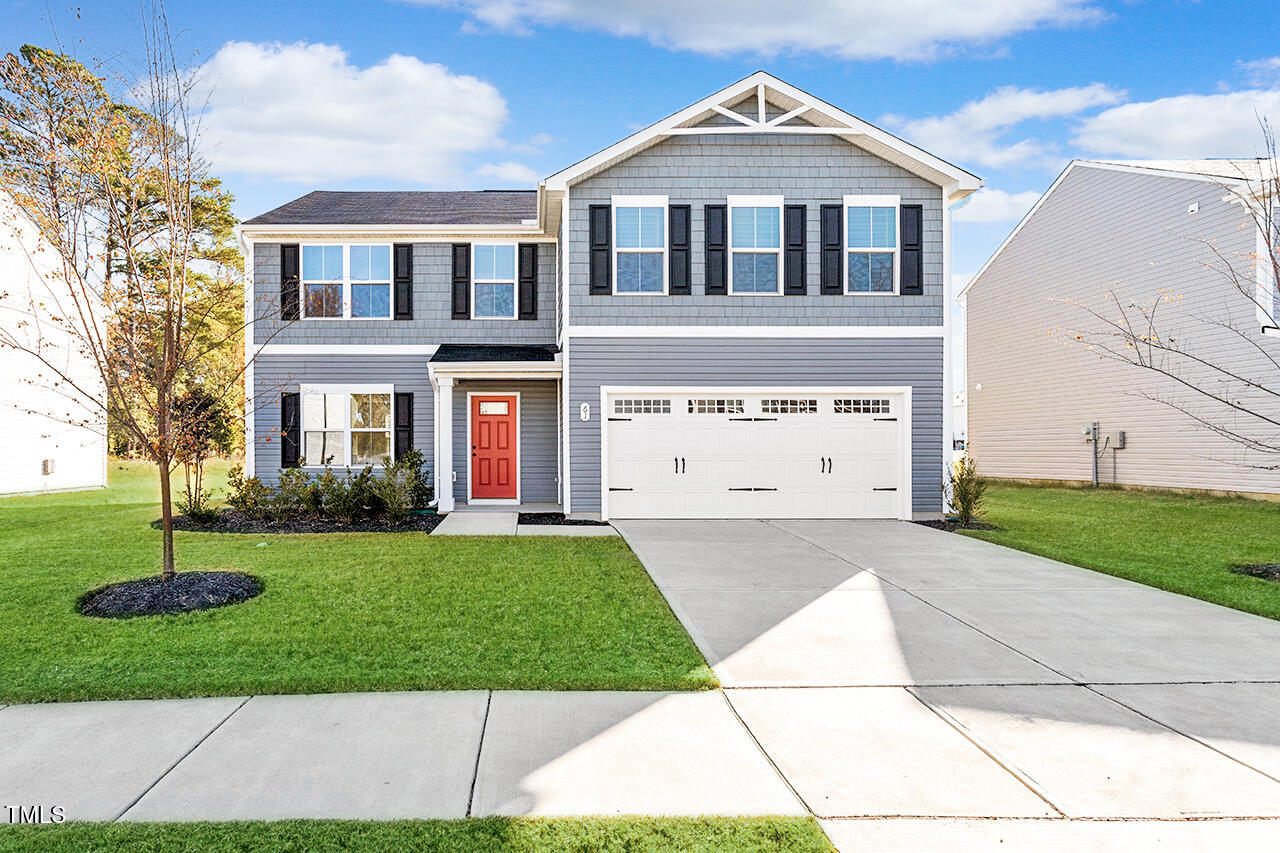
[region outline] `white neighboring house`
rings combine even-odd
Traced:
[[[0,343],[0,447],[5,448],[0,466],[0,495],[101,488],[106,486],[107,460],[105,418],[95,417],[87,399],[54,388],[50,370],[33,355]],[[67,334],[50,323],[51,307],[68,302],[52,291],[58,281],[56,257],[48,247],[43,248],[35,226],[17,214],[9,198],[0,195],[0,320],[1,340],[10,336],[29,343],[43,337],[45,351],[67,375],[96,395],[103,382],[88,356],[79,352]]]

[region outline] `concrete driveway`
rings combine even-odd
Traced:
[[[1280,817],[1280,623],[967,538],[901,522],[759,521],[699,522],[631,521],[616,523],[720,677],[732,706],[780,772],[841,847],[1032,846],[1042,849],[1131,849],[1157,843],[1187,850],[1212,845],[1255,846],[1264,838],[1279,844]]]

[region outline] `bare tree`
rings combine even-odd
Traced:
[[[1201,249],[1198,261],[1220,285],[1215,298],[1189,300],[1169,287],[1135,298],[1116,289],[1108,290],[1099,305],[1064,299],[1089,316],[1088,325],[1067,330],[1073,341],[1104,358],[1138,368],[1159,379],[1154,389],[1135,392],[1140,396],[1179,411],[1190,422],[1235,444],[1244,452],[1234,463],[1263,470],[1280,470],[1280,295],[1276,294],[1280,273],[1280,166],[1274,133],[1267,122],[1261,121],[1266,155],[1253,160],[1227,162],[1220,167],[1231,172],[1231,179],[1218,181],[1224,198],[1241,209],[1243,242],[1225,235],[1188,235]]]
[[[228,369],[210,370],[210,356],[236,351],[245,325],[224,322],[228,311],[242,308],[239,254],[231,240],[230,200],[198,151],[200,105],[191,103],[194,79],[177,61],[163,7],[157,2],[143,7],[143,60],[137,77],[95,74],[67,55],[28,46],[0,61],[0,190],[10,196],[19,215],[36,226],[42,245],[55,258],[47,282],[52,304],[42,307],[43,324],[0,333],[0,344],[28,353],[53,385],[85,402],[87,413],[72,421],[84,424],[111,416],[157,469],[161,496],[163,543],[161,577],[168,581],[175,573],[170,477],[185,453],[175,401],[194,386],[216,401],[238,392],[245,364],[241,357]],[[101,388],[76,377],[58,346],[62,339],[93,363]],[[115,82],[124,95],[114,98],[107,82]],[[205,322],[217,314],[222,323]]]

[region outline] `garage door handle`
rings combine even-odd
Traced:
[[[897,491],[897,487],[873,487],[872,491]]]
[[[820,471],[822,473],[826,473],[826,457],[820,457],[821,464]]]
[[[873,419],[873,421],[895,421],[899,420],[895,417],[878,417]]]
[[[829,456],[827,459],[827,474],[831,473],[833,469],[833,461]]]
[[[681,473],[685,473],[687,470],[686,461],[684,457],[680,457],[681,469]]]
[[[764,491],[777,491],[777,488],[769,487],[729,487],[727,491],[759,492]]]
[[[629,422],[633,419],[629,418],[610,417],[607,419],[611,422],[616,421],[624,421]]]
[[[609,492],[628,491],[633,491],[633,488],[625,487],[610,487]]]
[[[777,418],[751,417],[730,417],[729,421],[745,421],[749,422],[768,421],[777,421]]]

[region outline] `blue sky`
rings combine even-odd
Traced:
[[[642,0],[419,0],[415,2],[174,2],[167,7],[182,53],[199,66],[209,105],[205,128],[209,154],[246,218],[316,188],[462,188],[532,186],[534,181],[760,68],[982,175],[988,186],[957,219],[954,269],[959,277],[974,272],[1070,158],[1253,156],[1261,148],[1255,113],[1280,115],[1280,40],[1241,36],[1280,32],[1280,4],[1240,2],[1041,0],[812,0],[800,6],[755,0]],[[105,56],[122,67],[138,55],[139,27],[135,0],[100,0],[79,10],[38,0],[2,3],[6,50],[27,42],[50,45],[55,24],[64,49],[86,60]]]

